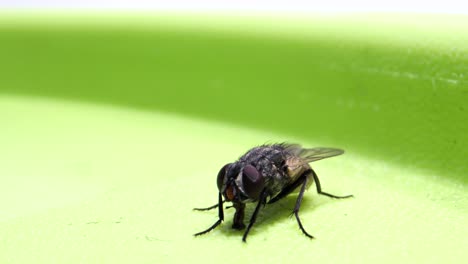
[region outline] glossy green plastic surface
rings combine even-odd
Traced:
[[[4,13],[0,18],[0,245],[0,263],[176,263],[216,261],[226,263],[252,262],[371,263],[460,263],[468,258],[468,113],[468,18],[461,16],[397,15],[337,15],[304,17],[258,16],[213,16],[170,14],[70,14]],[[301,216],[306,229],[317,238],[311,241],[301,234],[294,218],[288,218],[296,200],[294,195],[262,210],[246,244],[241,242],[242,232],[231,230],[233,209],[225,210],[225,222],[209,234],[196,238],[191,235],[207,228],[217,220],[217,211],[195,212],[190,208],[213,205],[217,200],[216,175],[221,166],[234,160],[251,146],[274,141],[293,141],[308,146],[328,146],[346,149],[345,155],[311,164],[319,175],[324,190],[336,194],[355,194],[353,199],[335,200],[317,195],[313,186],[305,195]]]

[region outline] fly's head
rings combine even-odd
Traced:
[[[217,183],[219,191],[224,197],[226,201],[231,202],[244,203],[250,201],[254,201],[258,199],[264,187],[264,178],[261,172],[254,166],[249,164],[243,165],[236,163],[229,163],[222,167],[217,176]]]

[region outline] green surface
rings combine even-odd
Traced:
[[[208,17],[165,15],[105,15],[5,14],[0,18],[0,177],[0,263],[73,263],[184,262],[190,256],[192,263],[215,259],[223,262],[256,261],[307,261],[321,263],[364,262],[459,263],[467,259],[468,233],[468,117],[467,40],[468,18],[453,16],[408,16],[392,15],[318,16],[314,18],[242,17]],[[216,212],[193,212],[190,208],[210,205],[216,202],[215,176],[220,166],[236,158],[251,146],[274,140],[296,141],[308,146],[342,147],[347,151],[346,155],[313,164],[322,180],[323,189],[332,193],[356,195],[355,199],[336,201],[308,192],[301,212],[304,225],[317,239],[310,241],[300,233],[294,219],[288,217],[295,201],[295,196],[264,209],[246,244],[241,243],[242,232],[230,230],[232,211],[226,212],[226,222],[218,229],[203,237],[195,238],[190,235],[204,229],[216,221]]]
[[[259,217],[259,223],[252,231],[247,244],[241,242],[242,233],[231,229],[233,211],[227,211],[225,224],[206,236],[196,238],[191,235],[206,228],[216,220],[216,212],[192,212],[191,207],[212,205],[217,199],[215,177],[220,166],[236,157],[250,146],[268,139],[284,139],[276,135],[169,115],[66,102],[10,97],[0,97],[0,108],[6,129],[1,132],[1,185],[0,263],[73,263],[186,262],[189,257],[193,263],[219,259],[230,264],[246,258],[251,261],[306,261],[331,263],[342,262],[391,262],[458,263],[467,256],[464,246],[468,244],[466,185],[390,165],[355,153],[316,163],[315,167],[325,190],[339,194],[353,193],[357,198],[344,201],[331,200],[308,191],[301,212],[304,224],[317,239],[311,241],[301,234],[294,219],[288,217],[296,199],[291,197],[275,205],[266,207]],[[309,146],[319,142],[302,141]]]

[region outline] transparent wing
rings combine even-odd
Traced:
[[[301,158],[307,163],[327,158],[340,155],[344,153],[344,150],[335,148],[320,147],[314,148],[303,148],[299,145],[295,144],[290,144],[292,145],[285,145],[286,150],[292,154]]]
[[[330,148],[320,147],[318,148],[302,149],[301,153],[298,155],[302,158],[308,162],[311,162],[331,157],[340,155],[344,153],[344,150],[335,148]]]

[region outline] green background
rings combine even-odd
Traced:
[[[467,258],[468,216],[468,99],[468,18],[464,16],[376,14],[290,16],[270,15],[220,15],[153,13],[20,13],[3,11],[0,17],[0,207],[0,261],[21,263],[82,262],[90,263],[115,262],[206,261],[213,259],[223,262],[255,261],[366,262],[409,262],[458,263]],[[326,191],[337,194],[355,194],[355,199],[338,201],[318,196],[313,189],[307,193],[301,212],[305,226],[317,239],[310,241],[300,233],[294,220],[288,217],[295,201],[294,196],[264,209],[246,244],[241,243],[242,233],[230,229],[232,212],[227,210],[225,224],[206,236],[195,238],[190,235],[205,229],[216,221],[216,212],[194,212],[190,209],[216,203],[215,175],[222,165],[235,159],[251,146],[283,140],[298,142],[307,146],[344,147],[346,155],[313,164]]]

